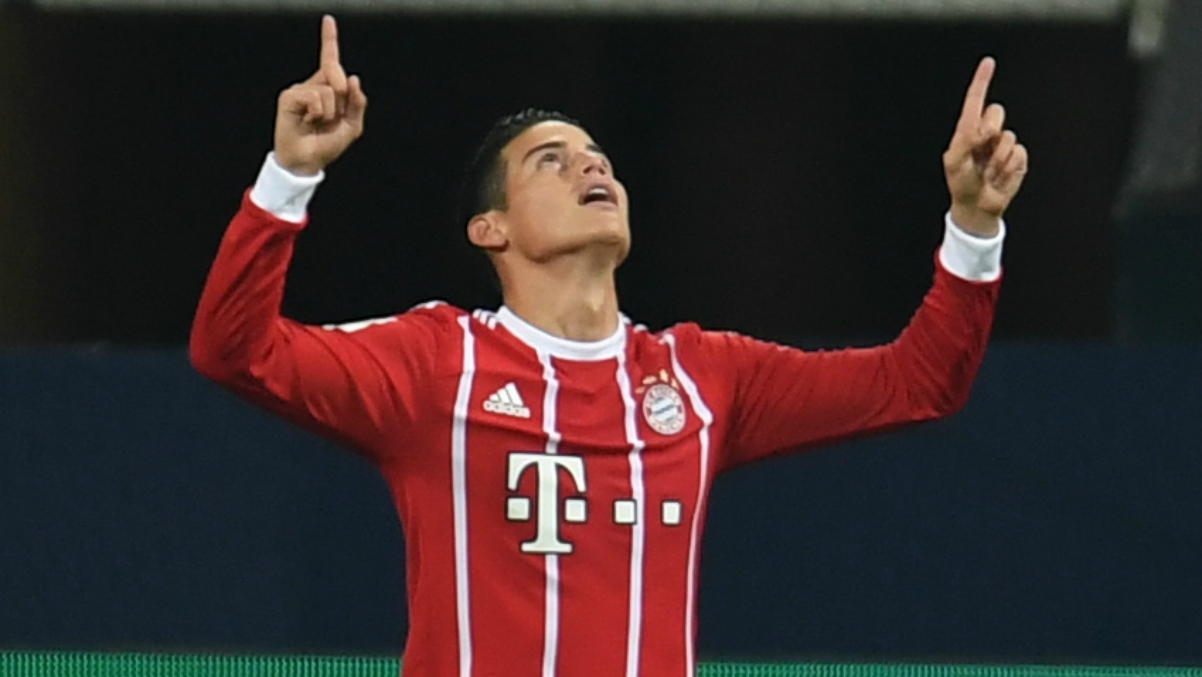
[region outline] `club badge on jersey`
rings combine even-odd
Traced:
[[[657,375],[645,377],[641,386],[636,392],[643,394],[642,410],[647,424],[654,430],[662,435],[674,435],[683,430],[686,420],[686,412],[677,381],[664,370]]]

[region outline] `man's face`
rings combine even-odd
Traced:
[[[586,132],[573,125],[552,121],[531,126],[501,150],[506,168],[507,209],[500,215],[509,245],[530,261],[545,262],[558,256],[592,249],[604,256],[612,256],[615,266],[625,259],[630,247],[627,193],[615,177],[609,160]]]

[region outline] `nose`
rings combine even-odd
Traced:
[[[595,175],[605,176],[609,174],[606,163],[603,157],[595,153],[589,152],[581,152],[578,157],[583,158],[579,161],[582,166],[581,170],[584,176]]]

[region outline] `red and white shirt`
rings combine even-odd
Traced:
[[[191,356],[199,370],[252,402],[360,451],[385,474],[405,529],[410,623],[403,673],[407,677],[580,677],[693,676],[699,551],[709,491],[715,475],[747,461],[952,413],[964,404],[987,343],[999,286],[1001,235],[988,241],[965,235],[948,221],[931,289],[906,330],[891,344],[873,348],[808,352],[685,323],[657,333],[623,319],[614,335],[596,342],[569,341],[540,331],[509,310],[467,312],[436,301],[392,317],[334,326],[306,326],[279,316],[287,269],[308,201],[321,177],[294,178],[269,159],[224,237],[202,297],[191,336]]]

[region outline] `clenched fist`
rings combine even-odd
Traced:
[[[347,76],[340,64],[336,22],[333,17],[327,15],[322,19],[320,67],[312,77],[283,91],[279,96],[274,138],[274,150],[277,162],[287,170],[300,175],[315,175],[336,159],[362,134],[367,101],[358,76]]]
[[[1014,132],[1004,129],[1005,111],[999,103],[985,106],[987,90],[995,68],[993,58],[985,58],[981,62],[968,89],[961,114],[949,146],[943,156],[945,175],[952,202],[951,213],[953,221],[960,227],[977,235],[989,237],[998,233],[1000,217],[1020,188],[1028,167],[1027,149],[1018,142]]]

